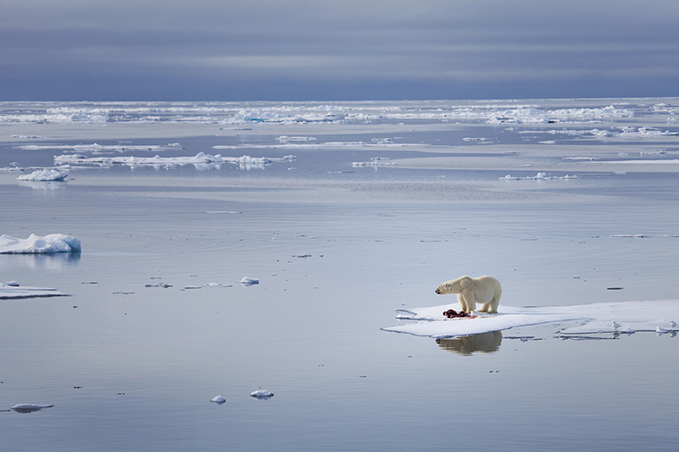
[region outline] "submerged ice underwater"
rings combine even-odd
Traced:
[[[679,442],[677,375],[679,215],[679,99],[644,99],[301,103],[138,102],[82,103],[0,103],[0,257],[0,437],[16,449],[57,451],[178,450],[527,450],[667,450]],[[460,310],[454,295],[436,296],[436,285],[464,274],[496,276],[504,290],[497,317],[445,319],[444,310]],[[58,234],[78,240],[79,252],[56,241]]]

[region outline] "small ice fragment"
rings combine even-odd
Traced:
[[[191,289],[189,290],[196,289],[201,289],[202,287],[203,286],[190,285],[189,286],[185,286],[184,289]]]
[[[145,287],[149,288],[151,287],[155,287],[166,288],[173,287],[173,285],[165,283],[160,283],[154,284],[148,283],[150,284],[145,284]]]
[[[218,396],[216,396],[210,400],[213,403],[220,405],[225,403],[226,401],[227,400],[220,395]]]
[[[274,396],[274,394],[273,393],[266,390],[261,390],[261,389],[251,393],[250,396],[254,398],[266,400]]]
[[[21,413],[28,413],[43,410],[41,409],[53,407],[55,405],[50,405],[28,404],[18,404],[11,407],[13,411]]]
[[[233,285],[232,284],[220,283],[213,282],[205,284],[208,287],[233,287]]]
[[[667,333],[667,331],[659,326],[658,325],[655,331],[656,333],[660,334]]]
[[[240,281],[236,281],[244,285],[250,285],[259,284],[259,279],[247,277],[243,277]]]

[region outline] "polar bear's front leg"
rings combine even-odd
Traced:
[[[458,295],[458,301],[460,302],[461,310],[464,312],[470,313],[474,311],[476,309],[476,305],[474,300],[464,296],[461,292]]]

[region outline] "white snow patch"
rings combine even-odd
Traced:
[[[70,235],[58,234],[50,234],[43,237],[32,234],[26,239],[20,239],[4,235],[0,236],[0,254],[43,254],[66,253],[81,253],[81,244],[80,240]]]
[[[655,332],[658,328],[673,335],[677,332],[675,320],[679,318],[679,300],[661,300],[659,301],[636,301],[613,303],[601,303],[585,305],[537,307],[523,307],[501,306],[498,314],[475,313],[479,317],[448,319],[443,314],[446,310],[458,308],[458,303],[429,307],[418,308],[398,311],[397,318],[403,320],[416,320],[418,323],[405,323],[401,325],[381,329],[387,331],[437,338],[464,336],[540,324],[568,323],[572,325],[561,328],[557,333],[565,335],[576,334]]]

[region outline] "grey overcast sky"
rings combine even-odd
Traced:
[[[0,0],[0,100],[275,100],[365,100],[679,96],[679,0],[218,0]]]

